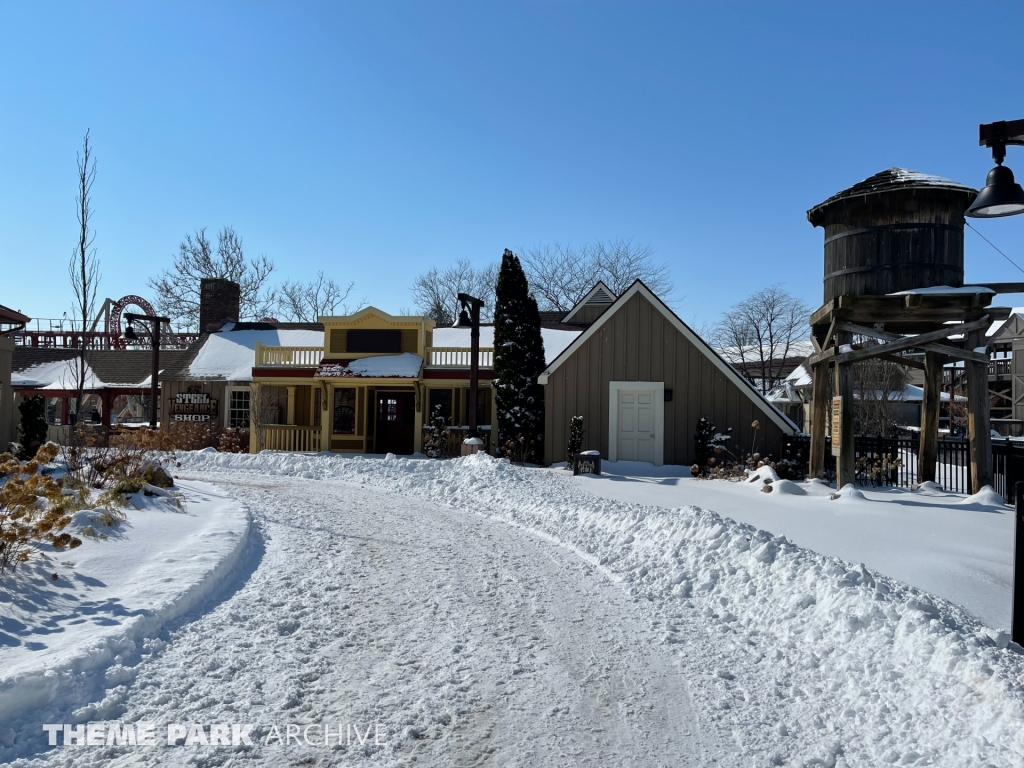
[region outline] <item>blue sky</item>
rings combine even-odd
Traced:
[[[75,154],[88,127],[99,162],[94,201],[102,296],[149,295],[145,280],[169,264],[184,233],[233,224],[250,253],[271,256],[282,278],[309,279],[319,268],[386,310],[412,306],[408,288],[417,272],[465,257],[481,264],[498,259],[504,248],[625,237],[651,246],[672,271],[681,317],[700,326],[754,290],[779,281],[814,307],[821,303],[822,233],[806,223],[805,211],[831,194],[893,164],[979,186],[992,164],[989,152],[977,146],[978,123],[1024,117],[1024,81],[1020,66],[1024,3],[594,3],[570,2],[484,3],[0,3],[0,302],[37,317],[59,316],[72,305],[65,267],[75,241]],[[1024,280],[1024,275],[968,230],[967,280]],[[974,224],[1024,267],[1023,216]],[[1024,148],[1010,148],[1006,164],[1024,178]]]

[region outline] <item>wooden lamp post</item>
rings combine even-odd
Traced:
[[[138,336],[133,327],[134,322],[145,321],[149,323],[151,331],[152,355],[152,362],[150,396],[150,429],[157,429],[159,356],[161,337],[161,324],[171,322],[168,317],[145,315],[126,313],[125,317],[128,325],[122,337],[128,341],[138,341]]]
[[[469,400],[467,404],[468,432],[462,451],[464,455],[478,452],[483,443],[479,437],[477,419],[478,392],[479,382],[479,344],[480,308],[485,305],[483,301],[464,293],[458,293],[458,299],[462,307],[459,318],[454,327],[471,327],[470,377]]]

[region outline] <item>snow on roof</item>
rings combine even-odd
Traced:
[[[1013,320],[1013,315],[1024,316],[1024,307],[1011,308],[1011,315],[1005,320],[993,322],[989,329],[985,332],[987,337],[993,337],[1001,329]]]
[[[579,330],[568,330],[541,328],[545,351],[546,364],[549,364],[583,332]],[[471,345],[470,328],[435,328],[433,332],[433,343],[435,347],[469,348]],[[481,326],[480,331],[480,348],[494,348],[494,326]]]
[[[786,377],[785,381],[793,386],[809,386],[814,382],[806,363],[802,363]]]
[[[18,387],[29,387],[42,390],[63,390],[76,389],[78,380],[78,359],[72,358],[47,362],[36,365],[22,371],[13,371],[11,375],[11,385]],[[90,366],[86,363],[83,389],[98,389],[107,385],[98,378]]]
[[[419,374],[423,362],[421,357],[410,353],[404,353],[396,355],[386,355],[350,360],[323,360],[315,376],[319,378],[416,378]]]
[[[234,324],[229,324],[219,331],[211,333],[189,367],[189,373],[192,377],[207,379],[223,379],[229,381],[251,381],[255,357],[255,344],[259,342],[265,346],[323,347],[324,335],[323,331],[288,329],[247,330],[234,330]]]
[[[974,294],[995,294],[996,291],[985,286],[973,285],[969,285],[957,287],[943,285],[941,286],[935,286],[911,289],[887,294],[891,296],[914,295],[951,295]]]
[[[749,363],[756,359],[761,359],[756,345],[741,347],[731,347],[716,349],[718,353],[729,362],[735,365],[745,362]],[[806,358],[813,354],[815,350],[810,340],[797,340],[790,343],[788,351],[787,359],[796,358]],[[762,349],[766,359],[779,359],[785,350],[785,344],[777,343],[773,353],[770,345],[763,345]]]

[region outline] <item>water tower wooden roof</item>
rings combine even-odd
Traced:
[[[887,193],[897,190],[946,190],[963,195],[967,201],[964,205],[964,211],[977,195],[978,191],[953,180],[898,167],[892,167],[873,175],[830,197],[807,211],[807,219],[813,226],[825,226],[829,221],[841,202]]]

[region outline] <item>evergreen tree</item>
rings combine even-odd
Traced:
[[[46,404],[43,397],[37,395],[24,398],[19,406],[20,418],[20,434],[21,448],[17,455],[19,459],[28,460],[35,456],[36,452],[47,441],[48,427],[45,415]]]
[[[498,451],[520,461],[540,461],[543,455],[544,401],[542,387],[537,384],[537,378],[546,366],[538,308],[535,299],[530,295],[528,283],[518,257],[507,248],[503,255],[495,292],[494,327],[494,346],[495,404],[498,422]]]

